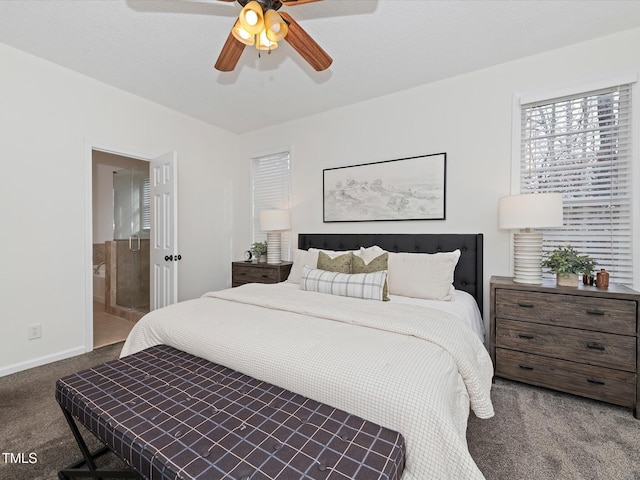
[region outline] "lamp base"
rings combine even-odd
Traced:
[[[537,285],[542,284],[542,242],[543,238],[542,233],[536,232],[520,232],[514,234],[514,276],[513,281],[519,283]]]
[[[277,264],[281,263],[281,247],[282,231],[275,231],[273,232],[267,232],[267,264]]]

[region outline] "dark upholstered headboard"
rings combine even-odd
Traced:
[[[385,250],[395,252],[428,253],[446,252],[460,249],[461,256],[454,274],[454,284],[455,288],[469,293],[475,298],[481,313],[483,302],[483,234],[298,234],[298,248],[306,250],[310,248],[333,250],[352,250],[377,245]]]

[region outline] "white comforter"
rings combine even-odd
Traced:
[[[465,326],[450,314],[422,307],[333,296],[272,285],[250,284],[238,288],[208,293],[199,299],[182,302],[150,313],[137,323],[126,342],[121,355],[125,356],[157,344],[166,344],[362,417],[403,434],[408,449],[403,480],[449,479],[454,480],[484,478],[469,454],[466,441],[466,427],[470,406],[479,418],[488,418],[494,415],[490,397],[492,366],[488,353],[479,339]]]

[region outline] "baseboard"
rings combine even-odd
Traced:
[[[50,355],[11,365],[3,367],[0,367],[0,377],[1,377],[15,373],[32,368],[44,365],[76,356],[86,353],[86,348],[84,346],[66,350]]]

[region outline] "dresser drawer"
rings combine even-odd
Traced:
[[[553,325],[631,335],[635,335],[636,329],[636,301],[584,296],[535,292],[528,292],[504,289],[496,289],[495,298],[495,313],[497,317],[523,320]]]
[[[520,352],[496,348],[496,375],[507,378],[558,390],[628,407],[634,407],[636,400],[636,374],[628,372],[583,364]]]
[[[636,372],[636,336],[628,336],[598,332],[511,320],[497,319],[496,324],[496,346],[564,359],[633,372]]]
[[[257,268],[247,265],[248,266],[240,265],[233,265],[232,272],[233,282],[238,284],[247,283],[278,283],[279,277],[278,270],[274,268]]]

